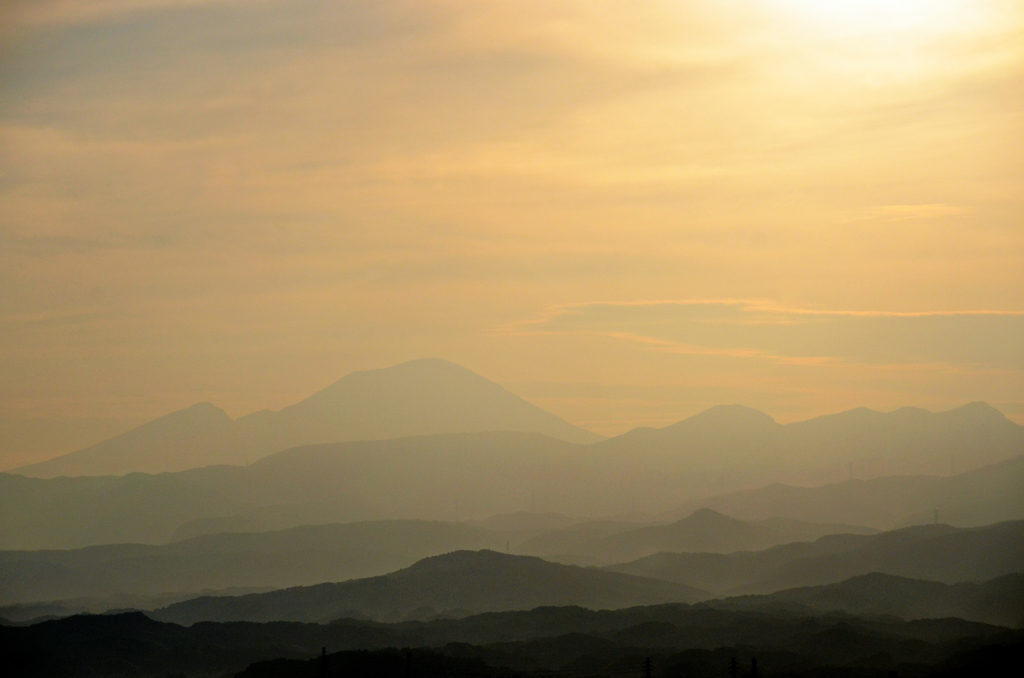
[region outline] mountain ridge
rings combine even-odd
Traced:
[[[365,440],[376,440],[455,432],[530,431],[573,442],[596,442],[603,437],[571,424],[517,396],[497,384],[461,366],[441,359],[419,359],[380,369],[353,372],[299,402],[277,411],[263,410],[231,420],[225,412],[211,403],[198,403],[154,419],[134,429],[81,450],[8,471],[22,475],[49,478],[64,475],[122,475],[134,472],[168,472],[221,464],[247,464],[276,452],[305,445]]]
[[[532,609],[545,606],[576,605],[598,609],[613,609],[668,602],[695,602],[709,597],[707,593],[681,584],[549,562],[536,557],[505,554],[490,550],[458,551],[423,559],[406,568],[382,576],[226,598],[196,598],[153,611],[150,616],[157,620],[188,624],[204,621],[332,621],[353,610],[382,621],[405,619],[427,609],[433,614],[448,612],[494,612]]]

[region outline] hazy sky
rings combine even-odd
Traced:
[[[296,401],[353,370],[386,366],[417,357],[442,357],[463,364],[575,423],[609,435],[642,424],[664,425],[717,403],[742,402],[787,421],[859,406],[947,408],[984,399],[1024,424],[1024,4],[1017,0],[257,0],[14,0],[0,8],[0,327],[0,467],[45,456],[200,400],[211,400],[235,416]]]

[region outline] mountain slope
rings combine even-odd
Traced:
[[[953,410],[935,413],[908,407],[885,414],[863,408],[783,425],[763,413],[739,405],[719,406],[662,429],[637,429],[590,446],[593,454],[612,463],[619,459],[622,473],[644,479],[635,488],[640,496],[663,495],[670,486],[679,494],[706,494],[709,488],[724,490],[757,487],[773,482],[817,485],[846,479],[906,475],[944,475],[971,470],[1024,454],[1024,428],[985,403],[972,403]],[[697,506],[673,516],[681,519]],[[842,518],[839,522],[863,523]],[[823,520],[817,517],[803,517],[807,520]]]
[[[600,475],[582,466],[579,446],[532,433],[507,432],[454,434],[304,447],[278,453],[246,467],[216,466],[164,474],[42,479],[0,473],[0,549],[74,548],[109,543],[166,543],[184,526],[212,517],[253,516],[271,510],[295,522],[278,526],[417,517],[430,520],[477,518],[518,509],[531,500],[531,489],[544,496],[572,485],[582,504],[601,481]],[[595,508],[608,499],[599,494],[593,498]]]
[[[874,573],[943,582],[949,584],[966,581],[983,581],[1024,570],[1024,521],[1014,521],[976,528],[960,529],[944,525],[918,526],[875,535],[831,535],[812,542],[797,542],[759,551],[724,554],[702,553],[662,553],[606,568],[613,571],[683,583],[720,594],[754,593],[761,594],[792,588],[837,583],[853,577]]]
[[[223,411],[206,402],[169,414],[119,436],[78,451],[12,471],[32,477],[122,475],[127,473],[176,471],[217,464],[244,464],[279,451],[303,445],[462,432],[509,431],[535,432],[571,442],[590,443],[602,438],[556,417],[465,368],[441,359],[414,360],[389,368],[352,373],[306,399],[281,411],[260,411],[232,421]]]
[[[679,584],[547,562],[538,558],[503,554],[492,551],[458,551],[421,560],[408,568],[383,576],[338,583],[296,588],[230,598],[198,598],[155,611],[151,616],[160,620],[188,624],[200,621],[326,621],[344,616],[354,611],[380,619],[402,618],[426,608],[436,612],[525,610],[542,606],[575,605],[597,609],[611,609],[670,602],[694,602],[708,597],[703,592]]]
[[[185,409],[170,413],[127,432],[97,444],[50,460],[13,470],[12,473],[34,477],[121,475],[135,471],[153,471],[180,470],[208,465],[222,460],[224,453],[238,446],[238,427],[224,411],[209,403],[199,403]]]
[[[503,668],[503,675],[573,675],[606,676],[639,675],[642,658],[649,657],[667,676],[724,676],[733,656],[749,666],[749,657],[758,656],[765,674],[790,676],[883,675],[899,666],[901,676],[913,668],[913,675],[1001,675],[1018,654],[1022,632],[960,619],[901,620],[891,617],[869,619],[816,613],[802,606],[803,613],[762,606],[751,610],[699,605],[666,605],[597,612],[576,607],[540,608],[529,611],[494,613],[466,618],[390,624],[348,619],[327,625],[296,623],[204,623],[187,627],[154,621],[139,613],[81,616],[22,627],[0,627],[0,646],[5,647],[5,673],[14,677],[119,676],[126,678],[163,678],[170,675],[288,677],[410,675],[429,678],[492,675],[480,660]],[[273,659],[240,673],[251,662]],[[440,667],[435,661],[441,652],[448,658]]]
[[[0,605],[131,594],[155,595],[167,592],[194,592],[232,587],[277,588],[380,575],[407,566],[424,557],[462,549],[496,548],[506,546],[506,533],[455,523],[420,521],[375,521],[337,525],[304,526],[276,532],[208,535],[160,546],[133,544],[105,545],[65,551],[0,551]]]
[[[532,433],[506,432],[444,435],[312,446],[283,451],[246,467],[210,467],[168,474],[39,479],[0,473],[0,549],[74,548],[109,543],[165,543],[173,538],[216,531],[281,529],[297,525],[408,518],[456,521],[518,511],[535,503],[543,510],[578,516],[613,515],[631,502],[638,477],[619,464],[590,453],[591,449]],[[966,527],[1024,518],[1024,457],[949,478],[895,477],[810,488],[777,485],[691,504],[684,517],[705,506],[742,520],[764,521],[777,517],[813,523],[865,525],[880,529],[933,520],[936,506],[941,520]],[[647,500],[666,504],[683,490],[668,485],[660,496],[652,490]],[[763,527],[779,528],[778,524],[764,522]]]
[[[664,551],[718,553],[758,550],[803,539],[815,538],[838,532],[865,534],[873,532],[870,528],[842,525],[824,525],[794,521],[778,521],[752,522],[737,520],[705,507],[696,511],[685,519],[666,525],[653,525],[620,532],[576,545],[571,552],[588,555],[606,563],[638,558]]]
[[[704,506],[741,519],[754,520],[782,517],[800,520],[850,523],[888,529],[902,525],[934,522],[936,509],[939,521],[962,525],[979,525],[1024,517],[1024,455],[952,477],[918,476],[894,476],[865,480],[855,480],[815,487],[804,487],[776,484],[689,502],[677,509],[658,516],[664,520],[676,519]]]
[[[812,610],[818,612],[842,611],[856,615],[891,615],[905,619],[936,619],[952,617],[990,624],[1019,627],[1024,621],[1024,573],[1014,573],[980,583],[968,582],[951,584],[907,578],[871,572],[834,584],[785,590],[763,596],[748,596],[726,599],[720,605],[734,609],[741,607],[792,607],[797,610]]]

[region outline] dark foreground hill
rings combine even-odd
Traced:
[[[265,533],[235,533],[208,535],[160,546],[133,544],[96,546],[64,551],[0,551],[0,605],[127,594],[152,596],[169,592],[191,592],[232,587],[282,588],[379,575],[405,567],[422,558],[461,549],[504,548],[510,534],[464,524],[426,521],[372,521],[348,524],[307,526]]]
[[[247,464],[269,454],[297,446],[358,440],[372,440],[455,432],[522,431],[542,433],[558,439],[582,443],[596,442],[602,437],[571,424],[535,406],[485,378],[449,361],[423,358],[389,368],[354,372],[302,401],[279,411],[264,410],[233,420],[211,403],[201,403],[156,419],[126,433],[81,450],[15,470],[18,474],[36,477],[119,475],[136,472],[160,473],[218,464]]]
[[[182,602],[152,612],[153,618],[187,624],[203,621],[326,621],[355,613],[377,619],[400,619],[444,614],[531,609],[538,606],[577,605],[598,609],[610,609],[671,602],[694,602],[708,598],[705,592],[680,584],[548,562],[534,557],[510,555],[486,551],[460,551],[424,559],[405,569],[383,576],[233,597],[202,597]]]
[[[1024,572],[1024,521],[1014,521],[976,528],[956,528],[945,525],[920,526],[873,535],[832,535],[810,542],[797,542],[760,551],[727,554],[705,553],[661,553],[605,569],[682,583],[720,594],[767,593],[792,588],[835,583],[857,576],[875,572],[910,578],[952,583],[967,581],[979,582],[1016,572]]]
[[[76,617],[24,627],[0,627],[6,676],[118,675],[133,678],[230,675],[248,667],[249,678],[323,675],[384,678],[427,677],[439,666],[449,668],[447,675],[550,675],[550,670],[573,675],[640,676],[643,659],[649,656],[656,676],[726,676],[729,659],[739,657],[747,668],[755,656],[763,674],[884,676],[893,669],[903,676],[927,675],[936,670],[972,668],[983,673],[993,658],[1020,652],[1021,632],[955,619],[901,621],[891,617],[874,619],[797,613],[789,610],[718,609],[705,606],[665,605],[596,612],[575,607],[539,608],[531,611],[492,613],[459,619],[391,624],[343,620],[327,625],[296,623],[202,623],[187,627],[153,621],[139,613]],[[319,664],[321,647],[328,649],[327,666]],[[415,648],[397,654],[382,648]]]

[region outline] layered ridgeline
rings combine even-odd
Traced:
[[[663,552],[625,563],[608,566],[607,570],[681,583],[721,595],[764,594],[792,588],[833,584],[854,577],[874,573],[949,584],[990,580],[1007,574],[1024,572],[1024,521],[1014,521],[974,528],[956,528],[946,525],[919,526],[872,535],[837,534],[806,542],[796,542],[758,551],[740,551],[728,554],[701,552]]]
[[[508,513],[532,502],[554,504],[569,515],[609,515],[633,499],[629,479],[579,447],[535,434],[493,433],[452,435],[307,447],[279,453],[247,467],[214,467],[169,474],[43,479],[0,473],[0,548],[25,550],[123,543],[156,544],[205,533],[272,530],[298,525],[417,517],[433,520],[459,521],[495,513]],[[823,521],[844,532],[842,525],[859,525],[880,529],[934,522],[936,509],[940,522],[969,527],[1024,518],[1024,457],[950,477],[920,476],[893,477],[808,488],[778,485],[739,495],[750,499],[731,508],[730,496],[701,501],[732,517],[761,522],[754,530],[775,541],[813,538],[799,523]],[[663,549],[728,550],[736,546],[724,539],[717,547],[686,537],[670,548],[672,527],[652,529],[639,542],[617,546],[616,534],[627,531],[622,521],[598,521],[572,526],[559,537],[525,547],[523,552],[551,557],[577,554],[564,562],[596,564],[625,560]],[[680,493],[664,487],[661,502],[671,503]],[[762,548],[770,543],[762,540],[741,548]]]
[[[0,617],[21,620],[43,616],[134,607],[149,609],[162,606],[159,599],[175,591],[173,603],[215,589],[222,595],[229,586],[259,589],[301,586],[385,574],[409,565],[423,557],[459,550],[506,547],[517,533],[488,530],[466,525],[417,521],[390,521],[338,525],[312,526],[267,533],[207,535],[164,546],[114,545],[67,551],[0,552],[0,606]],[[605,568],[609,571],[682,584],[718,595],[765,593],[796,587],[829,584],[864,574],[877,573],[948,583],[977,582],[1024,570],[1024,521],[974,528],[928,525],[879,534],[839,534],[754,551],[765,538],[763,523],[745,523],[719,515],[711,517],[706,510],[673,526],[659,546],[670,550]],[[727,545],[747,549],[724,553],[681,549]],[[733,526],[709,541],[707,527],[716,524]],[[648,537],[651,527],[637,527],[620,535]],[[825,531],[831,526],[802,524],[805,533]],[[482,567],[504,562],[495,558],[481,562]],[[535,540],[529,540],[512,550],[522,550]]]
[[[35,477],[122,475],[127,473],[176,471],[217,464],[247,464],[274,452],[302,445],[360,440],[372,440],[444,433],[493,431],[525,431],[542,433],[557,439],[581,443],[597,442],[602,437],[573,425],[525,401],[495,383],[461,366],[439,359],[421,359],[384,369],[354,372],[303,401],[279,411],[264,410],[233,420],[224,411],[209,403],[201,403],[164,416],[114,438],[50,460],[17,469],[15,473]]]
[[[643,658],[651,658],[656,675],[707,678],[727,675],[731,660],[738,658],[743,676],[755,657],[763,674],[802,677],[838,675],[883,676],[898,669],[899,675],[1000,675],[1017,656],[1023,632],[958,618],[901,620],[892,616],[865,618],[819,614],[810,606],[794,612],[793,601],[746,608],[714,604],[673,605],[594,611],[573,607],[549,607],[436,621],[389,624],[348,619],[325,625],[298,623],[208,623],[185,626],[153,620],[140,613],[76,617],[21,627],[0,627],[0,644],[6,648],[4,669],[12,676],[120,675],[129,678],[239,675],[245,678],[313,678],[317,676],[415,676],[422,678],[570,675],[642,675]],[[949,596],[937,593],[954,604],[942,607],[941,612],[971,610],[969,595]],[[977,591],[984,597],[999,588],[982,585]],[[853,594],[864,587],[853,581]]]
[[[778,483],[689,502],[674,510],[658,515],[659,520],[672,521],[701,507],[710,508],[741,519],[762,520],[777,516],[800,520],[849,523],[876,526],[900,526],[933,522],[942,522],[960,525],[979,525],[1024,517],[1024,457],[1018,457],[986,467],[943,479],[927,476],[903,476],[881,477],[868,480],[853,480],[816,487],[804,487]]]
[[[944,619],[953,618],[1019,628],[1024,625],[1024,573],[1016,572],[987,581],[950,584],[877,573],[864,574],[839,583],[784,590],[771,594],[728,598],[714,603],[718,607],[727,609],[778,610],[785,609],[797,613],[816,612],[820,613],[841,612],[857,615],[889,615],[905,619]]]
[[[710,597],[705,592],[677,583],[548,562],[534,557],[511,555],[486,550],[482,551],[459,551],[422,560],[409,567],[383,576],[231,597],[200,597],[151,612],[153,618],[187,624],[203,621],[296,621],[325,622],[348,616],[366,616],[381,620],[393,620],[434,615],[533,609],[544,606],[578,606],[594,609],[613,609],[662,603],[690,603]]]
[[[284,530],[259,533],[229,533],[200,536],[165,545],[113,544],[70,550],[28,551],[0,551],[0,606],[41,601],[68,601],[64,607],[74,610],[78,607],[100,611],[101,598],[111,599],[115,608],[119,599],[128,595],[157,596],[170,592],[184,593],[240,587],[277,588],[368,577],[388,573],[408,566],[425,557],[458,550],[504,549],[510,540],[518,538],[520,532],[492,530],[465,524],[427,521],[374,521],[297,527]]]
[[[560,562],[588,565],[604,565],[626,561],[662,552],[695,552],[724,553],[759,550],[786,543],[808,541],[831,534],[873,534],[879,531],[868,527],[839,524],[825,524],[779,518],[757,521],[737,520],[710,509],[699,509],[688,517],[668,524],[639,525],[617,521],[586,521],[534,537],[516,547],[517,552],[540,556]]]
[[[579,553],[610,554],[603,538],[575,544],[564,535],[590,533],[561,527],[569,518],[524,514],[495,517],[479,524],[396,520],[305,526],[270,532],[209,534],[164,545],[114,544],[68,550],[0,551],[0,605],[64,601],[64,609],[100,611],[121,606],[126,596],[157,596],[237,587],[280,588],[382,575],[410,565],[421,558],[459,550],[492,549],[527,555],[547,555],[543,546],[562,543],[562,551],[572,554],[554,559],[571,565],[587,559]],[[796,540],[807,540],[835,532],[870,533],[873,529],[783,521],[748,523],[703,510],[669,527],[616,523],[628,544],[639,538],[645,547],[639,552],[625,550],[631,555],[645,555],[647,551],[752,550]],[[0,612],[0,616],[25,618],[26,612]],[[108,608],[102,607],[104,597],[111,600]],[[542,525],[557,525],[560,529],[545,529]],[[621,556],[621,547],[610,551]],[[591,555],[590,561],[603,562]]]
[[[582,479],[603,481],[617,491],[599,485],[592,488],[610,498],[600,512],[658,511],[684,500],[726,490],[755,487],[771,482],[817,484],[844,479],[913,474],[950,475],[1024,454],[1024,429],[981,402],[938,414],[910,407],[884,414],[862,408],[783,426],[756,410],[738,406],[719,406],[662,429],[641,428],[607,440],[559,419],[466,369],[442,360],[418,360],[386,369],[353,373],[300,403],[277,412],[263,411],[233,421],[211,404],[196,405],[89,448],[16,471],[34,477],[97,475],[182,470],[217,464],[247,464],[280,451],[305,445],[459,433],[518,432],[538,433],[573,446],[522,438],[523,464],[510,478],[520,486],[506,490],[531,496],[513,506],[490,507],[484,514],[534,507],[539,498],[542,509],[581,513],[581,507],[554,499],[563,492],[561,475],[549,487],[533,487],[532,478],[547,478],[560,473],[567,457],[586,457]],[[529,448],[549,448],[546,454],[531,458]],[[477,481],[470,467],[464,474],[466,484]],[[348,455],[354,448],[336,448],[333,454]],[[481,440],[481,455],[490,444]]]

